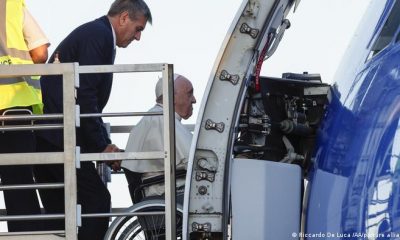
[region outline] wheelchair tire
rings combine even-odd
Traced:
[[[103,240],[152,240],[165,239],[165,215],[150,215],[148,216],[140,216],[138,217],[134,216],[118,217],[112,222]],[[158,199],[146,200],[132,206],[126,211],[131,212],[140,212],[161,211],[165,211],[165,204],[164,200]],[[177,239],[182,239],[182,219],[183,221],[182,206],[177,203],[177,214],[176,218],[177,224]]]

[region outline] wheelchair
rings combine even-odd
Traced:
[[[111,224],[105,236],[104,240],[158,240],[165,239],[165,215],[150,215],[138,216],[129,216],[117,217]],[[142,180],[142,182],[138,189],[144,197],[140,202],[128,208],[127,211],[131,213],[140,212],[144,212],[148,213],[153,212],[165,211],[165,204],[164,195],[158,196],[145,196],[145,189],[153,185],[164,183],[164,175],[159,175]],[[177,239],[182,239],[183,203],[184,186],[177,188],[177,197],[176,223]],[[176,172],[176,179],[185,179],[186,174],[186,170],[180,170]]]

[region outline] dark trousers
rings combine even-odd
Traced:
[[[40,207],[35,188],[29,190],[8,190],[3,192],[7,215],[23,215],[40,214]],[[34,133],[31,131],[9,131],[5,132],[0,132],[0,153],[28,153],[36,151],[36,141]],[[15,166],[0,166],[0,175],[2,184],[6,185],[21,184],[34,184],[32,165],[17,165]],[[42,230],[41,227],[42,223],[39,221],[12,221],[8,222],[8,229],[10,232],[21,231],[33,231]],[[14,115],[27,114],[26,110],[31,110],[29,107],[25,108],[18,108],[21,110],[16,112],[17,108],[0,110],[0,116],[7,110],[12,110],[6,114],[9,115]],[[13,125],[30,124],[30,122],[20,121],[6,121],[4,125]]]
[[[4,191],[4,199],[7,212],[7,215],[21,215],[40,214],[40,207],[35,189],[29,190],[8,190]],[[34,134],[32,131],[16,131],[12,132],[0,132],[0,153],[24,153],[35,152],[36,142]],[[0,169],[1,182],[5,185],[20,184],[34,184],[32,169],[32,166],[28,165],[21,165],[19,166],[1,166]],[[10,232],[19,231],[34,231],[41,230],[40,227],[43,224],[39,221],[27,221],[12,221],[8,222],[8,229]]]
[[[133,204],[139,203],[143,198],[142,192],[139,189],[140,186],[142,182],[141,177],[142,177],[142,173],[134,172],[124,168],[124,172],[127,180],[128,186],[129,191],[131,198]]]
[[[101,180],[92,162],[81,162],[81,169],[77,169],[77,201],[82,207],[82,213],[106,213],[110,212],[111,198],[107,188]],[[102,240],[108,228],[109,220],[107,216],[102,218],[82,218],[82,225],[79,229],[78,234],[78,239],[83,240]],[[64,182],[64,169],[62,164],[54,164],[52,165],[38,165],[34,167],[34,171],[37,183],[49,183]],[[50,189],[46,190],[39,190],[43,205],[47,213],[64,213],[64,189]],[[41,138],[37,138],[37,152],[54,152],[63,150]],[[45,226],[50,230],[61,230],[65,228],[64,221],[53,220]]]

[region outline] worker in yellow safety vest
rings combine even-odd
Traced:
[[[25,6],[24,0],[0,0],[0,65],[22,64],[45,63],[47,59],[47,49],[49,45],[49,41],[44,34]],[[18,77],[0,78],[0,116],[22,114],[41,113],[41,107],[42,103],[39,77]],[[18,190],[4,191],[4,199],[7,212],[8,215],[28,215],[40,213],[40,207],[35,189],[28,189],[26,190]],[[34,132],[30,131],[0,131],[0,153],[24,153],[36,151],[36,141]],[[0,165],[0,175],[2,184],[6,185],[21,184],[25,185],[34,183],[32,170],[32,166],[28,165],[24,165],[8,166]],[[41,222],[30,220],[8,222],[8,231],[31,231],[40,230]],[[11,121],[0,121],[1,125],[8,125],[31,124],[27,121],[9,122]]]

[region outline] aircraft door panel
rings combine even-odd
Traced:
[[[231,187],[232,191],[232,233],[235,239],[252,239],[256,240],[271,239],[299,239],[300,227],[301,193],[302,176],[300,167],[296,165],[255,159],[241,159],[237,158],[233,160],[232,172],[233,176]]]
[[[240,111],[240,107],[247,84],[260,50],[263,48],[262,42],[266,40],[265,35],[277,30],[269,27],[271,19],[276,15],[276,10],[280,8],[280,16],[285,17],[295,0],[271,0],[251,1],[244,0],[226,36],[211,73],[203,98],[198,117],[189,158],[188,175],[186,181],[183,231],[184,238],[191,239],[216,239],[227,238],[230,209],[229,199],[230,191],[230,175],[233,143],[237,129],[236,125]],[[198,166],[208,163],[201,160],[203,153],[212,158],[218,166],[215,172],[205,171]],[[209,181],[210,177],[214,179],[213,183]]]

